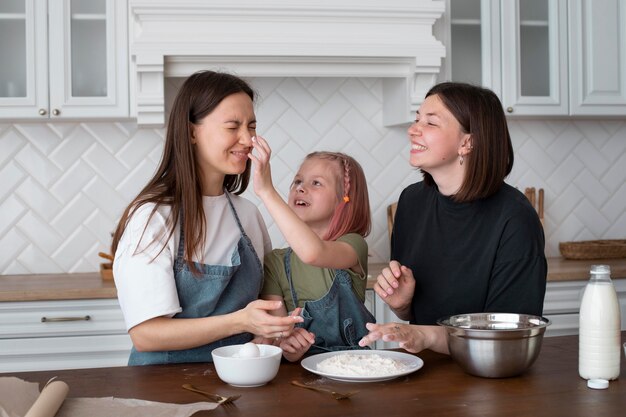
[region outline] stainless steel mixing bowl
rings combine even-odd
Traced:
[[[550,323],[549,319],[538,316],[508,313],[474,313],[450,316],[441,319],[436,322],[447,329],[449,335],[448,344],[452,358],[469,374],[482,377],[496,378],[516,376],[527,370],[537,358],[541,348],[543,336],[547,327]]]

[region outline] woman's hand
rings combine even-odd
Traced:
[[[412,353],[417,353],[425,349],[429,349],[441,353],[449,354],[447,343],[447,332],[445,328],[438,326],[433,326],[413,325],[401,323],[391,323],[381,324],[367,323],[366,326],[370,333],[364,337],[359,341],[359,345],[363,347],[367,346],[377,340],[381,340],[385,342],[394,342],[398,343],[400,347]]]
[[[298,361],[308,350],[315,342],[315,335],[302,328],[298,327],[299,328],[294,328],[293,332],[287,337],[280,339],[279,345],[283,351],[283,355],[288,361],[293,362]]]
[[[377,279],[374,289],[380,298],[393,309],[400,318],[408,320],[410,317],[410,308],[412,299],[415,289],[415,281],[412,271],[408,268],[395,261],[391,261],[388,267],[383,269]]]
[[[256,300],[251,302],[241,311],[244,316],[243,319],[247,331],[263,338],[279,338],[290,335],[293,330],[296,323],[303,322],[303,318],[297,314],[287,315],[282,301]],[[282,309],[286,313],[279,316],[270,314],[270,311]]]

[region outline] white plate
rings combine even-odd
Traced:
[[[412,373],[420,369],[424,364],[423,360],[416,356],[401,352],[381,350],[347,350],[349,351],[328,352],[315,355],[306,358],[301,361],[301,366],[311,372],[337,381],[348,382],[375,382],[388,380]],[[403,363],[407,368],[403,370],[385,375],[369,376],[349,376],[337,374],[333,374],[320,371],[316,368],[318,363],[328,358],[339,355],[344,355],[346,354],[357,354],[361,355],[376,354],[382,357],[393,359]]]

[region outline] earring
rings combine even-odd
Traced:
[[[459,164],[462,166],[464,162],[464,158],[463,155],[459,155]]]

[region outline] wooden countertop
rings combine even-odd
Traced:
[[[99,272],[92,273],[58,274],[24,275],[0,275],[0,301],[31,301],[54,300],[89,299],[117,298],[117,292],[113,280],[103,280]]]
[[[24,301],[117,298],[117,292],[113,281],[104,281],[98,272],[93,273],[59,274],[35,275],[0,275],[0,301]],[[562,258],[548,258],[548,281],[552,282],[557,281],[588,280],[590,265],[598,263],[611,265],[612,276],[615,279],[626,278],[626,259],[617,259],[594,261],[567,260]],[[370,279],[368,283],[368,288],[372,287],[378,274],[387,263],[370,263],[369,268]]]
[[[611,266],[611,275],[613,279],[626,278],[626,258],[598,260],[568,260],[558,256],[553,258],[548,258],[548,271],[547,280],[550,282],[559,281],[588,280],[589,276],[590,266],[594,264],[605,264]],[[371,263],[369,266],[369,275],[374,281],[382,269],[389,264],[383,263]],[[371,286],[368,283],[368,288]]]
[[[264,386],[252,388],[238,388],[226,384],[219,379],[212,363],[179,364],[10,373],[1,376],[13,376],[43,385],[53,377],[69,384],[69,397],[101,397],[134,398],[152,401],[183,404],[204,401],[203,397],[180,388],[183,383],[190,383],[207,391],[224,395],[242,394],[232,407],[219,407],[212,411],[194,414],[206,416],[308,417],[373,416],[399,417],[410,416],[484,417],[517,416],[554,417],[623,416],[626,403],[626,361],[621,360],[621,378],[611,382],[606,390],[587,389],[586,382],[578,376],[578,336],[544,337],[539,357],[526,373],[516,377],[496,379],[475,377],[467,374],[448,356],[426,351],[417,354],[424,362],[423,368],[405,376],[381,382],[338,382],[311,373],[297,363],[282,362],[276,377]],[[360,391],[348,400],[337,401],[327,394],[304,389],[291,385],[293,379],[315,386],[343,391]],[[626,333],[621,334],[622,341],[626,341]]]

